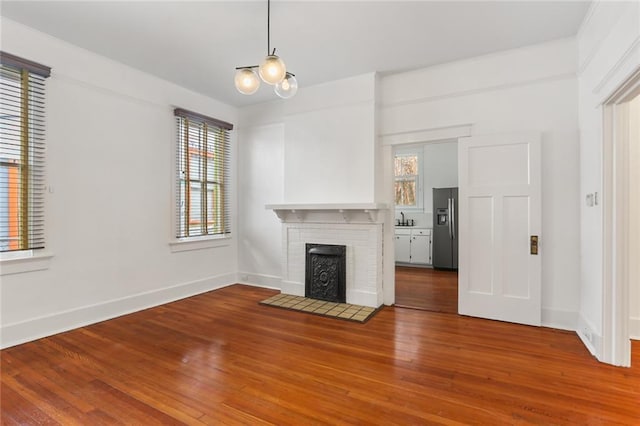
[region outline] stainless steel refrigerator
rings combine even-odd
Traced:
[[[434,268],[445,269],[458,269],[458,188],[433,188],[433,208],[432,263]]]

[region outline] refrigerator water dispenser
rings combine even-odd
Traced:
[[[439,208],[438,210],[437,208],[437,225],[441,225],[446,226],[448,225],[448,209]]]

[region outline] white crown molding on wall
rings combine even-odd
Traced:
[[[636,72],[638,63],[640,63],[640,36],[638,36],[619,59],[602,78],[594,88],[592,92],[598,97],[598,105],[603,104],[620,83],[625,81]]]
[[[469,96],[487,92],[504,90],[535,85],[543,83],[573,79],[577,77],[577,73],[562,73],[544,77],[526,80],[505,84],[487,86],[475,89],[455,91],[440,95],[418,97],[413,99],[391,102],[382,104],[382,109],[390,109],[395,107],[435,102],[446,99]]]
[[[602,1],[592,1],[589,6],[589,7],[577,32],[576,37],[580,38],[585,30],[585,29],[590,23],[596,11],[600,5]]]
[[[578,48],[578,76],[583,75],[601,51],[606,41],[619,26],[620,21],[624,19],[634,19],[634,14],[620,13],[616,20],[606,27],[606,31],[599,35],[599,38],[588,47],[588,52],[582,52],[581,43],[581,39],[587,36],[587,32],[592,22],[596,25],[598,21],[593,21],[595,16],[597,16],[600,10],[605,16],[606,21],[608,11],[599,7],[602,2],[596,2],[594,8],[589,10],[588,15],[583,22],[576,37]],[[607,7],[631,7],[634,2],[623,2],[614,6]]]
[[[0,15],[0,24],[3,36],[8,33],[11,37],[4,37],[2,48],[20,56],[38,58],[38,61],[52,67],[51,81],[57,80],[96,91],[107,95],[114,96],[144,105],[160,108],[167,108],[168,104],[179,103],[181,107],[187,107],[201,111],[226,121],[233,122],[237,121],[237,108],[133,67],[55,37]],[[34,43],[24,43],[22,40],[35,38]],[[34,52],[32,46],[39,46]]]
[[[600,1],[595,1],[591,3],[576,35],[576,39],[578,46],[578,75],[581,75],[585,68],[586,69],[598,50],[599,42],[594,45],[588,55],[586,55],[585,60],[580,63],[580,41],[591,24],[591,22],[597,11],[601,3]]]
[[[576,40],[572,37],[552,41],[545,43],[508,50],[432,66],[397,74],[391,74],[382,78],[380,84],[380,95],[383,109],[399,105],[409,105],[458,96],[470,95],[487,91],[521,86],[551,79],[575,77],[577,68]]]
[[[417,143],[433,142],[443,140],[456,139],[462,137],[467,137],[472,135],[472,124],[463,124],[438,128],[422,129],[413,131],[380,135],[382,145],[393,145]]]

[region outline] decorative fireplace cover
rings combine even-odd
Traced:
[[[305,293],[305,296],[314,299],[342,303],[346,303],[346,246],[340,245],[314,244],[306,243]]]

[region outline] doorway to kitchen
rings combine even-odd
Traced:
[[[603,212],[603,305],[602,348],[601,361],[622,366],[631,366],[631,339],[640,337],[640,304],[638,297],[640,293],[639,285],[640,271],[637,260],[640,249],[640,230],[638,215],[640,208],[640,199],[637,169],[640,163],[640,68],[604,103],[603,142],[603,192],[602,196]]]
[[[457,138],[434,142],[396,146],[393,153],[394,164],[395,228],[395,306],[439,312],[458,313],[458,298],[457,245],[452,244],[457,227],[454,214],[457,206],[453,194],[457,194],[458,178],[458,145]],[[448,198],[441,194],[449,194]]]
[[[440,270],[396,265],[395,273],[396,287],[396,306],[438,312],[458,314],[458,271]]]

